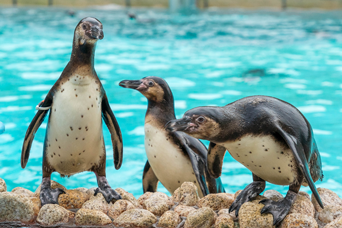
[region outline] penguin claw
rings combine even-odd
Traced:
[[[46,204],[58,204],[58,198],[60,194],[66,194],[66,192],[62,189],[58,188],[54,189],[48,188],[43,188],[42,190],[41,188],[40,195],[41,205],[44,206]]]
[[[113,200],[115,201],[123,198],[116,192],[116,191],[109,187],[110,188],[106,188],[103,190],[99,188],[96,189],[94,193],[94,197],[95,196],[99,193],[101,193],[103,195],[107,202],[108,203],[112,202]]]
[[[285,197],[285,199],[278,201],[273,201],[269,199],[265,199],[259,202],[260,203],[266,205],[262,208],[261,213],[262,214],[272,214],[273,216],[273,225],[277,226],[278,225],[279,225],[286,216],[290,210],[291,206],[291,204]]]

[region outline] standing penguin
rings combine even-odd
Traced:
[[[143,177],[143,188],[144,192],[148,191],[155,192],[157,188],[158,181],[160,181],[171,194],[184,182],[194,182],[199,190],[199,195],[202,197],[210,193],[224,192],[220,178],[215,179],[209,175],[206,165],[207,153],[207,149],[199,140],[189,136],[182,132],[176,132],[170,133],[165,130],[165,125],[169,120],[175,120],[173,95],[167,83],[162,79],[158,77],[147,77],[140,80],[125,80],[120,82],[120,86],[137,90],[143,94],[148,100],[148,106],[145,119],[145,147],[148,160],[145,165]]]
[[[111,109],[104,89],[94,69],[94,58],[96,43],[98,39],[103,39],[102,25],[100,21],[94,18],[88,17],[81,20],[77,26],[74,33],[73,46],[71,58],[61,75],[38,108],[39,110],[28,127],[22,149],[21,164],[24,169],[28,160],[32,142],[35,134],[50,109],[49,121],[48,121],[43,153],[43,177],[41,187],[40,197],[42,205],[49,204],[58,204],[58,195],[65,192],[61,189],[51,189],[51,176],[52,172],[57,172],[64,176],[70,176],[77,173],[85,171],[91,171],[95,173],[97,178],[98,187],[95,193],[101,192],[108,203],[114,199],[121,199],[120,195],[111,188],[107,182],[105,170],[106,166],[106,154],[103,136],[101,114],[111,134],[115,168],[119,169],[122,163],[123,149],[121,132],[118,124]]]
[[[253,173],[253,183],[249,184],[239,195],[229,209],[230,212],[235,210],[237,215],[242,204],[252,200],[265,189],[265,181],[280,185],[290,185],[289,190],[285,198],[277,202],[267,199],[260,201],[264,206],[260,213],[272,213],[275,225],[279,224],[288,213],[301,186],[309,186],[320,206],[324,208],[313,182],[323,178],[320,155],[315,142],[310,124],[297,108],[286,102],[272,97],[262,96],[253,96],[244,98],[223,107],[200,107],[187,111],[181,119],[170,121],[166,126],[169,131],[182,131],[194,137],[210,141],[209,152],[207,163],[209,171],[214,177],[220,177],[222,170],[223,159],[227,149],[234,159],[241,163]]]

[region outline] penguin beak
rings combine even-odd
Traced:
[[[134,89],[140,91],[147,89],[147,86],[140,80],[124,80],[120,82],[119,85],[120,86],[124,88],[129,88]]]
[[[102,40],[104,38],[104,34],[102,29],[98,26],[92,26],[90,31],[89,32],[88,36],[93,39]]]
[[[196,126],[198,126],[197,125],[191,122],[191,118],[187,117],[183,117],[182,119],[174,120],[169,121],[165,126],[165,129],[170,132],[181,131],[185,132],[186,131],[191,127]]]

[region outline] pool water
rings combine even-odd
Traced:
[[[323,182],[317,182],[315,186],[329,188],[342,196],[342,101],[342,12],[332,11],[299,11],[281,12],[263,11],[211,10],[190,15],[170,14],[164,10],[133,9],[140,21],[129,20],[125,10],[88,10],[76,11],[76,17],[67,16],[66,9],[40,8],[0,8],[0,121],[5,122],[6,132],[0,136],[0,177],[6,181],[9,191],[18,185],[34,191],[41,182],[42,151],[46,127],[46,120],[37,132],[32,146],[30,158],[26,168],[22,169],[20,165],[21,149],[26,130],[35,113],[35,106],[43,99],[66,65],[70,57],[74,28],[81,18],[88,16],[95,16],[104,24],[104,39],[98,42],[95,59],[95,68],[104,85],[110,102],[122,131],[124,146],[124,158],[121,170],[114,170],[111,142],[109,133],[104,124],[105,139],[107,152],[107,178],[113,188],[121,187],[131,192],[137,197],[142,194],[142,172],[147,158],[144,149],[144,117],[148,102],[139,92],[119,87],[117,83],[124,79],[138,79],[151,75],[162,77],[168,82],[174,94],[177,117],[181,117],[185,111],[197,106],[210,105],[224,105],[246,96],[255,95],[267,95],[277,97],[293,104],[301,110],[313,127],[316,141],[322,156],[323,168],[325,176]],[[243,188],[252,181],[251,172],[236,161],[227,153],[224,161],[222,179],[227,192],[234,192]],[[51,178],[70,189],[80,187],[97,187],[94,173],[85,172],[68,178],[61,178],[56,172]],[[267,189],[275,189],[285,194],[288,187],[267,184]],[[167,192],[160,183],[159,191]],[[310,189],[302,187],[303,192]]]

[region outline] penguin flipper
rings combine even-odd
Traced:
[[[317,190],[311,176],[307,159],[306,159],[303,147],[301,144],[298,144],[298,140],[294,138],[295,137],[291,135],[284,131],[281,127],[277,125],[277,130],[279,134],[280,134],[287,144],[292,151],[299,167],[303,174],[309,186],[321,208],[324,208],[323,204],[321,200]]]
[[[157,190],[158,183],[159,181],[151,167],[148,161],[147,161],[144,168],[143,177],[143,192],[156,192]]]
[[[114,164],[116,169],[118,169],[121,167],[123,158],[123,147],[121,131],[117,121],[111,108],[109,104],[108,99],[105,93],[104,94],[102,100],[102,116],[110,132],[112,141],[113,149]]]
[[[222,146],[220,146],[212,142],[210,142],[208,152],[207,164],[208,168],[210,174],[216,178],[220,177],[222,172],[223,159],[224,157],[226,152],[226,148]]]
[[[205,177],[206,163],[206,158],[207,152],[206,148],[199,140],[192,137],[182,132],[173,132],[172,134],[174,135],[177,140],[178,138],[178,142],[188,155],[190,160],[197,180],[203,194],[203,196],[209,195],[209,191],[207,186]]]
[[[26,132],[26,133],[22,148],[21,161],[21,168],[25,168],[29,158],[31,146],[36,132],[41,124],[44,120],[49,110],[50,109],[43,110],[44,107],[50,107],[52,104],[53,99],[51,94],[50,91],[44,100],[43,102],[38,105],[43,109],[39,109],[38,111],[31,122]]]

